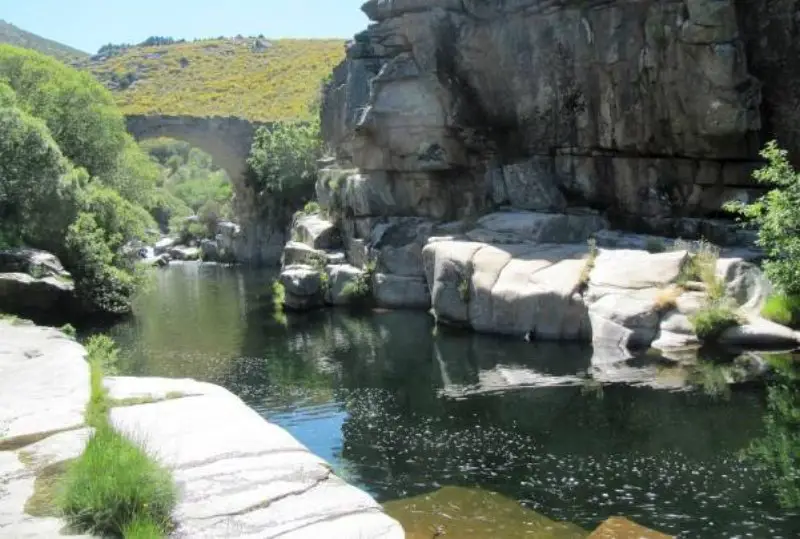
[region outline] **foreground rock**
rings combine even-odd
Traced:
[[[111,415],[112,423],[124,433],[141,440],[173,470],[182,495],[175,514],[179,526],[173,537],[275,537],[401,538],[405,535],[397,523],[383,514],[381,508],[370,496],[338,479],[324,461],[310,452],[281,428],[267,422],[233,395],[216,386],[183,380],[124,379],[109,379],[110,395],[118,399],[152,397],[156,399],[178,394],[186,396],[149,404],[114,409]]]
[[[110,412],[113,425],[135,440],[144,443],[148,451],[172,469],[181,494],[174,516],[178,526],[172,537],[195,538],[271,537],[304,538],[316,537],[401,539],[405,535],[399,524],[387,516],[370,496],[335,476],[328,465],[279,427],[267,422],[231,393],[217,386],[188,380],[110,378],[105,381],[111,397],[121,405]],[[89,396],[88,372],[82,347],[56,330],[0,322],[0,533],[5,537],[59,537],[64,523],[54,518],[36,518],[24,513],[38,473],[50,465],[79,456],[90,433],[82,427],[84,409]]]
[[[25,513],[26,504],[33,493],[37,473],[48,465],[77,457],[81,453],[88,434],[83,427],[85,406],[89,396],[89,378],[82,347],[58,331],[27,325],[18,325],[0,321],[0,536],[19,538],[58,537],[65,523],[55,518],[35,518]]]

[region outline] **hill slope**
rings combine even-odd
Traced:
[[[87,53],[39,36],[21,29],[3,20],[0,20],[0,43],[8,44],[34,50],[53,57],[61,61],[69,63],[88,57]]]
[[[93,57],[81,63],[81,67],[88,69],[102,82],[114,92],[119,105],[126,114],[163,114],[208,116],[212,115],[233,116],[262,121],[306,119],[310,117],[309,104],[317,97],[321,82],[344,57],[344,40],[270,40],[254,38],[235,38],[196,41],[149,47],[130,47],[115,55]]]

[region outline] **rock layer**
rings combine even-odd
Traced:
[[[457,218],[494,205],[510,205],[519,209],[560,211],[567,207],[589,205],[606,212],[613,224],[682,237],[709,235],[690,219],[717,217],[725,200],[751,200],[759,193],[750,177],[764,139],[776,136],[794,152],[798,147],[795,69],[782,76],[797,46],[796,0],[740,2],[733,0],[589,0],[537,0],[463,1],[369,0],[362,9],[375,22],[348,45],[347,60],[336,69],[323,97],[322,122],[325,139],[336,150],[339,168],[351,170],[346,183],[369,195],[356,201],[343,200],[354,216],[413,215],[438,219]]]

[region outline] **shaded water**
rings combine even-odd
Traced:
[[[469,513],[483,523],[481,532],[463,531],[472,528],[468,518],[439,515],[449,537],[573,537],[576,527],[565,528],[573,535],[544,535],[541,520],[571,523],[589,531],[610,516],[623,515],[659,531],[686,537],[795,537],[800,534],[800,515],[781,509],[762,477],[739,453],[764,433],[765,397],[762,391],[734,391],[720,398],[696,391],[669,391],[647,387],[676,385],[674,369],[665,368],[656,357],[596,369],[591,380],[592,349],[580,346],[529,344],[505,339],[434,330],[429,315],[417,312],[375,312],[358,316],[341,310],[290,316],[286,328],[272,319],[270,299],[265,294],[273,275],[205,265],[178,265],[159,273],[153,290],[138,300],[135,317],[110,329],[122,349],[122,374],[198,378],[228,387],[266,418],[283,426],[313,451],[333,464],[337,474],[370,492],[400,517],[409,530],[431,525],[402,500],[434,492],[443,487],[479,487],[467,495],[463,489],[445,489],[440,496],[453,495],[453,506],[485,507],[486,515]],[[539,514],[514,511],[514,504],[476,503],[488,490]]]

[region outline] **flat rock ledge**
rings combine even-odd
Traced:
[[[398,539],[406,537],[400,525],[382,512],[381,506],[367,494],[336,477],[329,466],[277,425],[268,422],[222,387],[190,380],[116,377],[105,380],[111,398],[119,404],[111,412],[111,423],[128,437],[143,444],[149,452],[172,470],[181,494],[175,513],[175,538],[281,538],[292,539],[329,537]],[[0,322],[0,537],[57,537],[65,524],[54,518],[33,518],[25,513],[25,504],[33,493],[36,474],[47,466],[79,456],[90,433],[82,424],[82,413],[88,397],[88,375],[84,348],[55,330]]]

